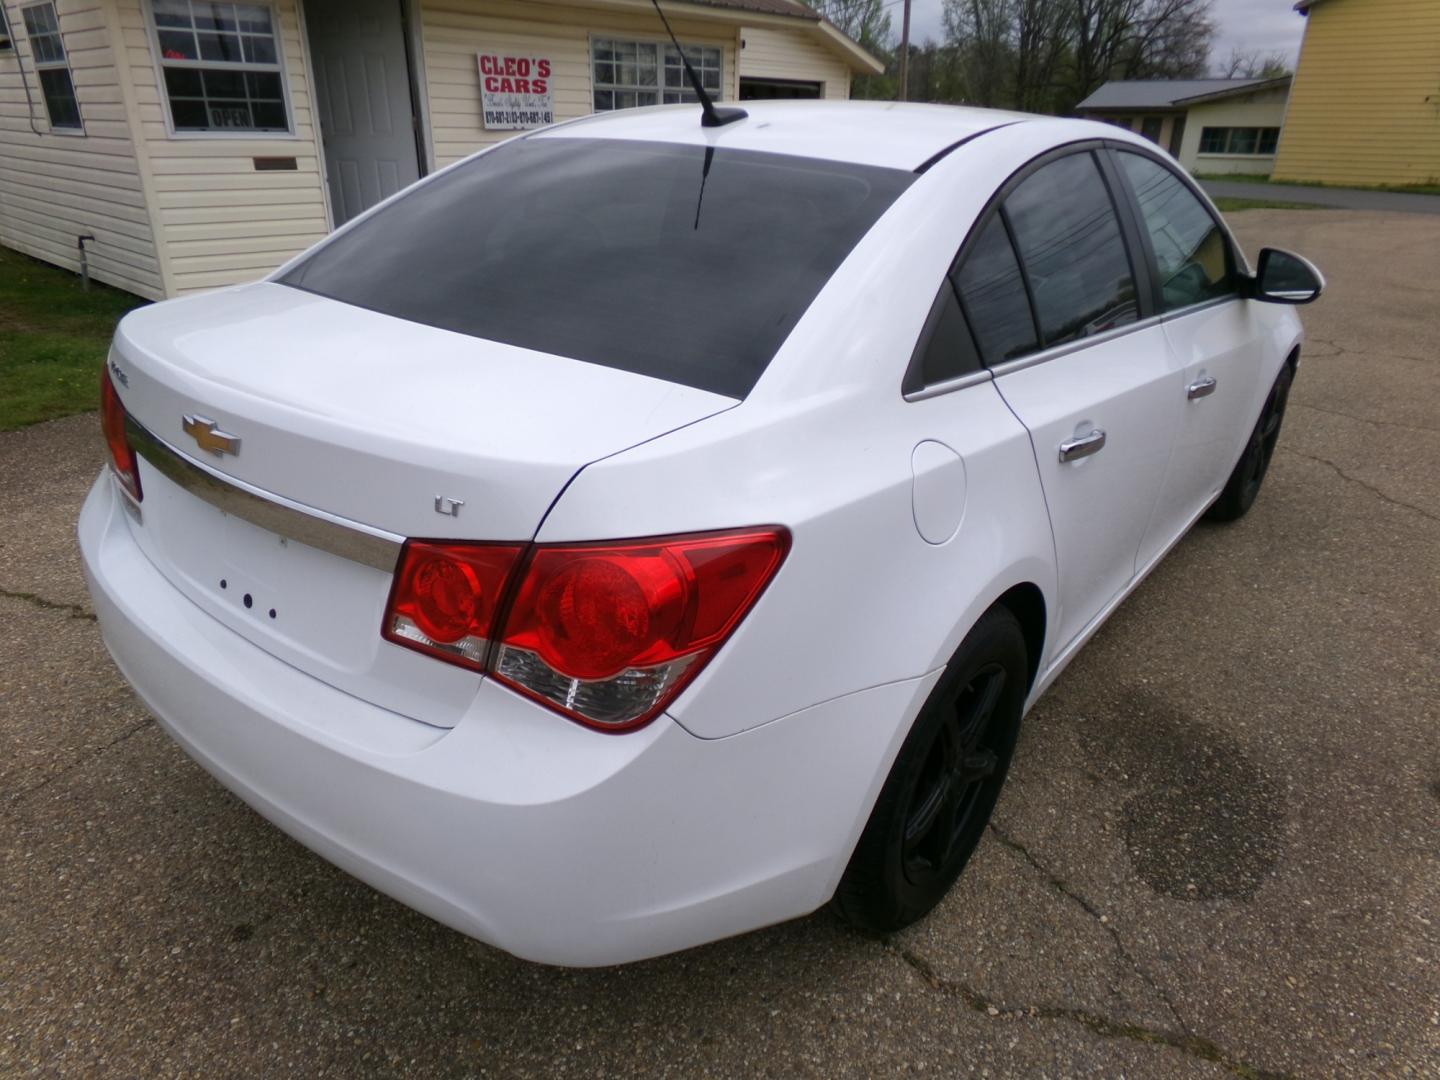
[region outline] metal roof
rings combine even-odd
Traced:
[[[1280,80],[1269,78],[1226,79],[1213,78],[1184,80],[1119,80],[1107,82],[1076,106],[1077,111],[1128,109],[1161,109],[1177,107],[1190,99],[1229,94],[1262,87],[1268,84],[1277,84]]]
[[[799,17],[819,22],[821,17],[816,10],[797,0],[688,0],[690,2],[713,7],[732,8],[768,14]]]

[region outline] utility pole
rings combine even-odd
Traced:
[[[909,68],[911,8],[912,0],[904,0],[903,7],[900,63],[899,74],[899,92],[898,99],[903,102],[908,100],[908,82]]]

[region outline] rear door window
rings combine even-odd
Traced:
[[[1100,333],[1138,320],[1137,290],[1121,228],[1110,194],[1093,154],[1081,151],[1043,165],[1019,184],[1004,203],[1032,292],[1043,343],[1046,347]]]
[[[914,174],[894,169],[723,148],[587,138],[546,137],[516,140],[432,179],[334,239],[279,278],[282,283],[355,305],[459,333],[644,374],[734,397],[745,396],[807,308],[851,250],[912,181]]]

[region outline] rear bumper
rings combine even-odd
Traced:
[[[615,737],[585,730],[487,680],[455,728],[432,728],[347,695],[274,658],[206,614],[173,588],[140,551],[108,475],[102,475],[87,497],[78,528],[84,566],[106,644],[122,672],[171,736],[219,781],[279,827],[346,871],[463,933],[530,960],[576,967],[621,963],[670,952],[805,914],[829,899],[903,735],[934,680],[929,676],[849,695],[727,739],[697,739],[667,717],[635,733]]]

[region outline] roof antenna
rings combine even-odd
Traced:
[[[683,50],[657,0],[651,0],[680,56],[685,71],[702,108],[702,127],[719,127],[746,118],[749,114],[743,109],[731,107],[717,108],[704,88],[700,79]]]

